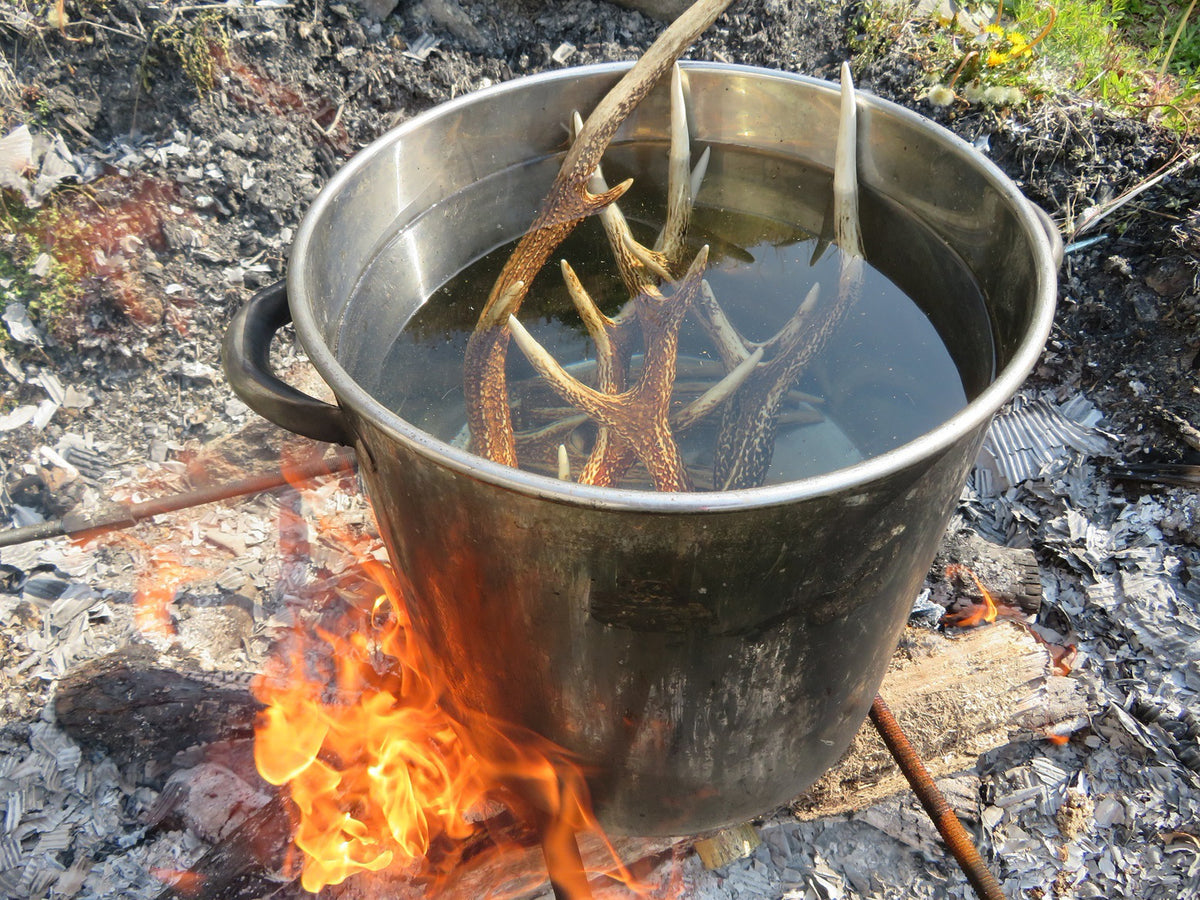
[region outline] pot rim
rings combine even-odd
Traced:
[[[621,74],[633,64],[629,61],[566,68],[522,77],[464,95],[426,110],[385,133],[359,152],[329,180],[301,221],[288,259],[288,293],[297,336],[313,364],[343,406],[425,458],[465,476],[531,497],[590,508],[651,513],[695,513],[775,506],[835,493],[866,489],[868,485],[940,453],[987,424],[996,411],[1015,394],[1040,357],[1051,330],[1056,300],[1056,268],[1051,240],[1030,203],[996,165],[946,128],[904,107],[860,90],[858,100],[933,135],[952,150],[969,159],[1009,204],[1032,244],[1036,289],[1032,322],[1009,360],[985,389],[952,417],[909,442],[856,464],[804,479],[732,491],[671,493],[582,485],[502,465],[452,446],[421,430],[378,402],[344,370],[317,327],[299,261],[305,258],[325,208],[372,158],[387,151],[402,137],[449,111],[478,102],[497,102],[532,83],[575,79],[584,75]],[[822,91],[838,94],[839,85],[813,77],[755,66],[683,60],[683,68],[718,70],[801,83]]]

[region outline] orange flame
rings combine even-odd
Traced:
[[[150,872],[152,876],[171,887],[177,894],[187,897],[196,895],[200,890],[204,882],[203,876],[195,872],[162,868],[152,868]]]
[[[146,560],[139,567],[137,586],[133,599],[135,624],[142,634],[166,638],[173,637],[176,632],[170,610],[178,590],[184,585],[202,578],[207,574],[204,570],[187,565],[170,553],[151,548],[138,540],[126,537],[142,550]]]
[[[408,639],[405,609],[390,596],[383,596],[375,609],[353,617],[355,627],[346,638],[322,629],[318,635],[340,662],[330,697],[325,678],[310,672],[302,651],[265,673],[255,684],[255,695],[268,706],[258,725],[254,755],[259,771],[270,784],[286,785],[301,814],[294,842],[305,854],[301,879],[303,887],[314,892],[360,871],[371,871],[421,859],[439,835],[462,839],[472,831],[464,816],[478,804],[484,792],[476,767],[469,764],[465,748],[438,705],[433,683],[421,675],[413,644]],[[376,665],[384,659],[389,665],[381,671]]]
[[[998,613],[998,607],[992,595],[973,572],[968,567],[958,564],[953,564],[946,567],[945,572],[947,578],[967,576],[973,581],[981,595],[984,603],[975,605],[973,609],[957,614],[946,614],[942,620],[942,624],[966,628],[974,627],[985,622],[990,624],[996,620]]]
[[[497,799],[533,809],[543,828],[543,845],[556,879],[582,892],[588,882],[574,845],[576,831],[597,830],[583,776],[562,751],[542,738],[476,715],[459,716],[465,724],[456,724],[444,710],[441,684],[409,628],[410,622],[398,583],[390,568],[367,555],[358,568],[381,593],[369,609],[354,605],[336,627],[315,629],[316,638],[295,632],[287,657],[278,659],[254,684],[254,694],[266,707],[256,727],[255,760],[266,781],[286,787],[299,813],[293,842],[302,852],[301,885],[313,893],[358,873],[404,871],[436,883],[454,863],[454,847],[480,832],[486,804]],[[635,886],[606,841],[618,881]],[[427,859],[435,846],[441,857],[436,864]]]

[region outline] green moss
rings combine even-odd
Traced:
[[[144,86],[148,87],[152,69],[167,61],[176,62],[201,96],[213,90],[219,70],[219,61],[231,41],[224,23],[225,12],[221,10],[206,10],[193,19],[183,22],[168,21],[155,27],[152,33],[152,38],[140,67]]]
[[[51,255],[43,273],[37,274],[33,271],[42,253],[47,252],[42,237],[52,232],[61,224],[62,214],[52,202],[37,209],[28,209],[19,200],[9,196],[0,208],[0,228],[4,233],[0,246],[0,308],[11,302],[19,302],[25,306],[32,320],[49,334],[63,334],[78,317],[85,291],[78,277],[65,265]],[[5,330],[1,335],[7,343],[11,340]]]

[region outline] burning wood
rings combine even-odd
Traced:
[[[1048,734],[1069,734],[1087,723],[1088,703],[1074,682],[1054,673],[1052,657],[1045,647],[1023,625],[1003,620],[993,626],[969,630],[948,641],[919,630],[910,630],[881,688],[935,779],[973,769],[979,756],[1015,740],[1045,740]],[[803,818],[816,818],[865,809],[905,790],[905,782],[882,743],[870,728],[861,729],[846,756],[794,805]]]
[[[452,718],[441,677],[411,631],[400,585],[385,566],[370,560],[362,563],[368,579],[362,605],[350,608],[348,619],[319,630],[316,644],[302,633],[295,634],[291,653],[255,682],[255,695],[266,706],[256,733],[255,760],[266,781],[284,787],[299,813],[294,842],[303,854],[301,883],[314,892],[359,873],[404,871],[426,883],[442,882],[456,866],[492,800],[500,799],[544,823],[543,842],[551,872],[568,879],[585,878],[572,862],[574,834],[597,829],[583,776],[564,752],[538,736],[462,709]],[[612,851],[606,869],[631,880]],[[371,582],[382,593],[369,598]],[[583,896],[579,887],[569,896]]]
[[[983,602],[977,605],[975,609],[957,614],[948,613],[942,620],[943,624],[964,628],[973,627],[983,623],[990,623],[995,621],[999,612],[998,606],[991,593],[973,571],[965,566],[956,564],[947,567],[946,574],[949,578],[963,577],[968,578],[974,583],[980,593]]]

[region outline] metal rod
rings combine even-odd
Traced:
[[[70,513],[59,519],[0,532],[0,547],[12,546],[32,541],[64,536],[89,537],[112,531],[131,527],[139,522],[156,516],[197,506],[278,489],[290,483],[310,481],[325,475],[342,473],[354,470],[357,464],[352,454],[340,452],[331,457],[323,457],[263,475],[253,476],[230,483],[212,486],[133,504],[120,504],[104,509]]]
[[[919,756],[881,696],[876,695],[870,711],[870,719],[916,795],[980,900],[1006,900],[998,882],[986,865],[966,830],[951,809],[922,762]]]
[[[13,546],[37,540],[42,540],[64,535],[62,520],[58,519],[10,529],[0,532],[0,547]]]

